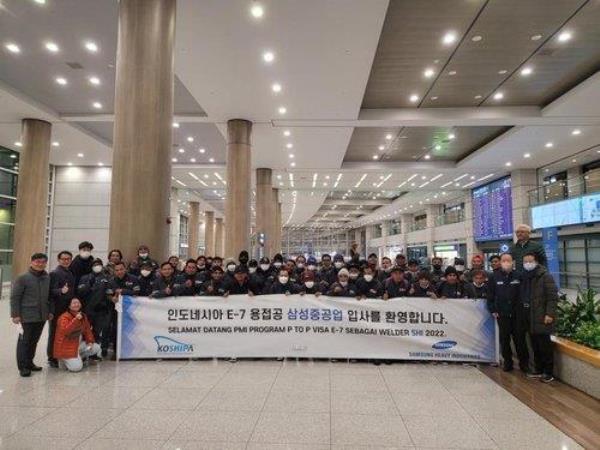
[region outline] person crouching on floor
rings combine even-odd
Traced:
[[[91,327],[86,315],[82,311],[82,304],[78,298],[72,298],[67,309],[58,319],[54,343],[53,354],[58,361],[60,366],[64,366],[69,372],[78,372],[82,370],[83,366],[83,360],[89,357],[94,356],[99,359],[101,354],[101,347],[95,342]]]

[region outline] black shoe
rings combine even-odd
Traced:
[[[509,372],[513,370],[513,366],[511,365],[504,365],[502,369],[505,372]]]
[[[106,358],[108,354],[108,350],[106,349],[102,349],[101,356],[102,354],[102,358]]]
[[[392,360],[384,360],[384,364],[386,365],[390,365],[392,364]]]
[[[530,371],[528,366],[521,366],[520,364],[519,368],[521,372],[526,373],[526,374],[530,372]]]
[[[54,368],[59,368],[58,360],[54,359],[49,359],[48,362],[48,366]]]
[[[32,364],[29,368],[30,371],[42,371],[42,367],[38,366],[34,364]]]
[[[101,357],[97,355],[91,355],[89,358],[89,360],[98,361],[102,361],[102,357]]]
[[[381,364],[381,360],[375,360],[374,362],[373,360],[373,364],[376,366],[380,366]]]
[[[543,374],[540,379],[541,382],[546,383],[551,383],[555,378],[550,374]]]
[[[23,369],[19,371],[21,377],[30,377],[31,375],[31,370],[27,369]]]
[[[541,378],[543,373],[535,371],[533,372],[528,372],[525,374],[527,378]]]

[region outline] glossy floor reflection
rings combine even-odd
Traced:
[[[3,345],[0,351],[0,449],[71,449],[288,449],[417,448],[522,449],[565,450],[583,448],[522,403],[476,368],[459,365],[399,364],[378,367],[364,363],[243,361],[233,364],[223,361],[193,361],[101,362],[76,375],[45,367],[44,338],[35,361],[45,369],[28,379],[19,378],[14,361],[15,327],[5,325],[0,330]],[[8,301],[0,301],[0,317],[8,318]]]

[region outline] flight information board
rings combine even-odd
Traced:
[[[477,241],[483,241],[507,239],[512,237],[513,230],[512,211],[511,182],[511,178],[507,177],[476,188],[472,190],[473,218],[473,223],[474,239]]]

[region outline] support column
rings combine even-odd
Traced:
[[[225,215],[227,219],[225,230],[226,239],[224,256],[228,258],[237,257],[240,251],[249,249],[251,189],[251,142],[252,122],[240,119],[228,120],[227,127],[227,164],[226,168],[227,180],[227,195],[225,205]]]
[[[275,203],[272,197],[273,193],[272,182],[272,170],[268,168],[257,168],[256,173],[256,236],[260,233],[265,233],[266,239],[263,254],[270,257],[274,254],[273,249],[274,249],[277,235],[276,230],[276,214]]]
[[[529,203],[529,191],[537,187],[537,183],[536,170],[532,169],[523,169],[511,172],[511,194],[513,213],[513,229],[517,227],[520,224],[530,224]]]
[[[271,196],[273,216],[273,225],[274,229],[273,234],[274,235],[272,245],[271,254],[266,254],[270,259],[277,253],[281,253],[282,245],[281,241],[282,237],[281,228],[281,212],[279,200],[279,188],[272,188]]]
[[[120,0],[119,5],[119,20],[117,49],[114,112],[114,134],[110,213],[109,248],[120,248],[128,260],[136,255],[138,244],[150,245],[153,257],[163,261],[167,255],[169,226],[166,219],[169,214],[169,194],[170,190],[174,71],[173,53],[175,34],[176,0]]]
[[[215,255],[222,256],[224,255],[224,224],[222,218],[215,218],[215,233],[214,231],[215,238]],[[226,257],[229,258],[230,256]]]
[[[23,119],[22,124],[22,131],[21,136],[22,148],[20,154],[19,175],[17,193],[17,202],[14,232],[12,275],[13,279],[27,270],[30,264],[30,258],[33,253],[40,252],[45,252],[45,240],[48,194],[49,164],[49,157],[51,141],[51,123],[36,119]]]
[[[472,198],[470,194],[465,195],[464,201],[465,209],[465,219],[466,241],[467,262],[470,263],[471,259],[474,255],[480,253],[476,243],[474,239],[473,224],[473,209]]]
[[[190,215],[188,223],[188,258],[197,258],[198,254],[199,232],[200,210],[199,209],[200,207],[199,202],[193,201],[189,202],[190,210]]]
[[[214,211],[205,211],[205,256],[215,256],[215,228]]]
[[[180,255],[180,242],[179,238],[180,228],[180,216],[178,198],[178,192],[176,188],[171,188],[170,193],[170,213],[169,236],[169,255]]]

